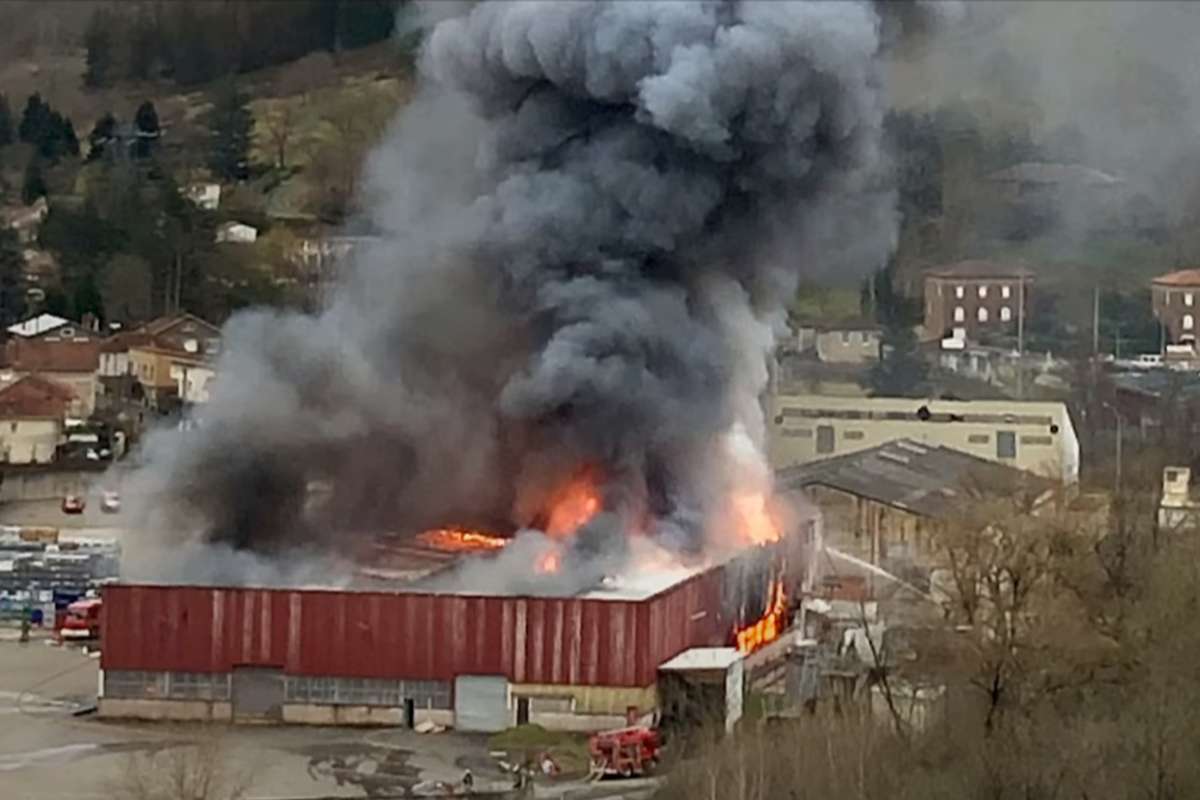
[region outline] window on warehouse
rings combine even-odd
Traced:
[[[416,708],[429,708],[446,709],[451,708],[449,684],[433,681],[406,681],[379,679],[286,676],[285,699],[290,703],[400,707],[406,699],[413,699]]]
[[[163,672],[130,671],[124,670],[111,670],[104,673],[104,696],[116,699],[145,699],[166,698],[168,694],[168,674]]]
[[[219,674],[180,672],[169,673],[169,696],[173,699],[222,700],[230,699],[230,677],[227,673]]]

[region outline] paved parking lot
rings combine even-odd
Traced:
[[[424,781],[457,781],[466,767],[484,779],[490,764],[484,739],[450,733],[422,735],[407,731],[290,727],[222,727],[212,732],[202,725],[137,724],[100,721],[94,717],[74,717],[72,711],[95,701],[99,663],[76,650],[65,649],[37,640],[23,645],[13,641],[0,641],[0,784],[4,800],[111,800],[125,777],[139,769],[139,753],[188,752],[182,746],[216,740],[221,774],[249,780],[248,800],[278,798],[363,797],[371,790],[397,794]]]

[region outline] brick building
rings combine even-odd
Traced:
[[[1152,306],[1154,315],[1164,327],[1169,343],[1178,344],[1196,343],[1197,317],[1200,313],[1200,269],[1187,269],[1172,272],[1154,278],[1152,282]]]
[[[981,333],[1015,331],[1020,317],[1019,303],[1023,303],[1027,325],[1030,306],[1030,291],[1034,275],[1023,266],[979,260],[970,260],[926,270],[924,282],[924,320],[925,336],[930,339],[953,337],[963,339],[976,339]]]

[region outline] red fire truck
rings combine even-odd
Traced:
[[[603,776],[618,776],[627,778],[647,774],[657,765],[661,748],[661,740],[657,731],[646,726],[632,726],[597,733],[590,737],[588,745],[593,774]]]
[[[99,640],[102,609],[102,600],[98,598],[84,598],[71,603],[66,610],[66,615],[59,630],[59,636],[63,641],[84,642],[94,642]]]

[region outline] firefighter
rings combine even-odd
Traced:
[[[474,783],[473,775],[469,768],[464,773],[461,781],[465,791],[469,793],[472,791]]]

